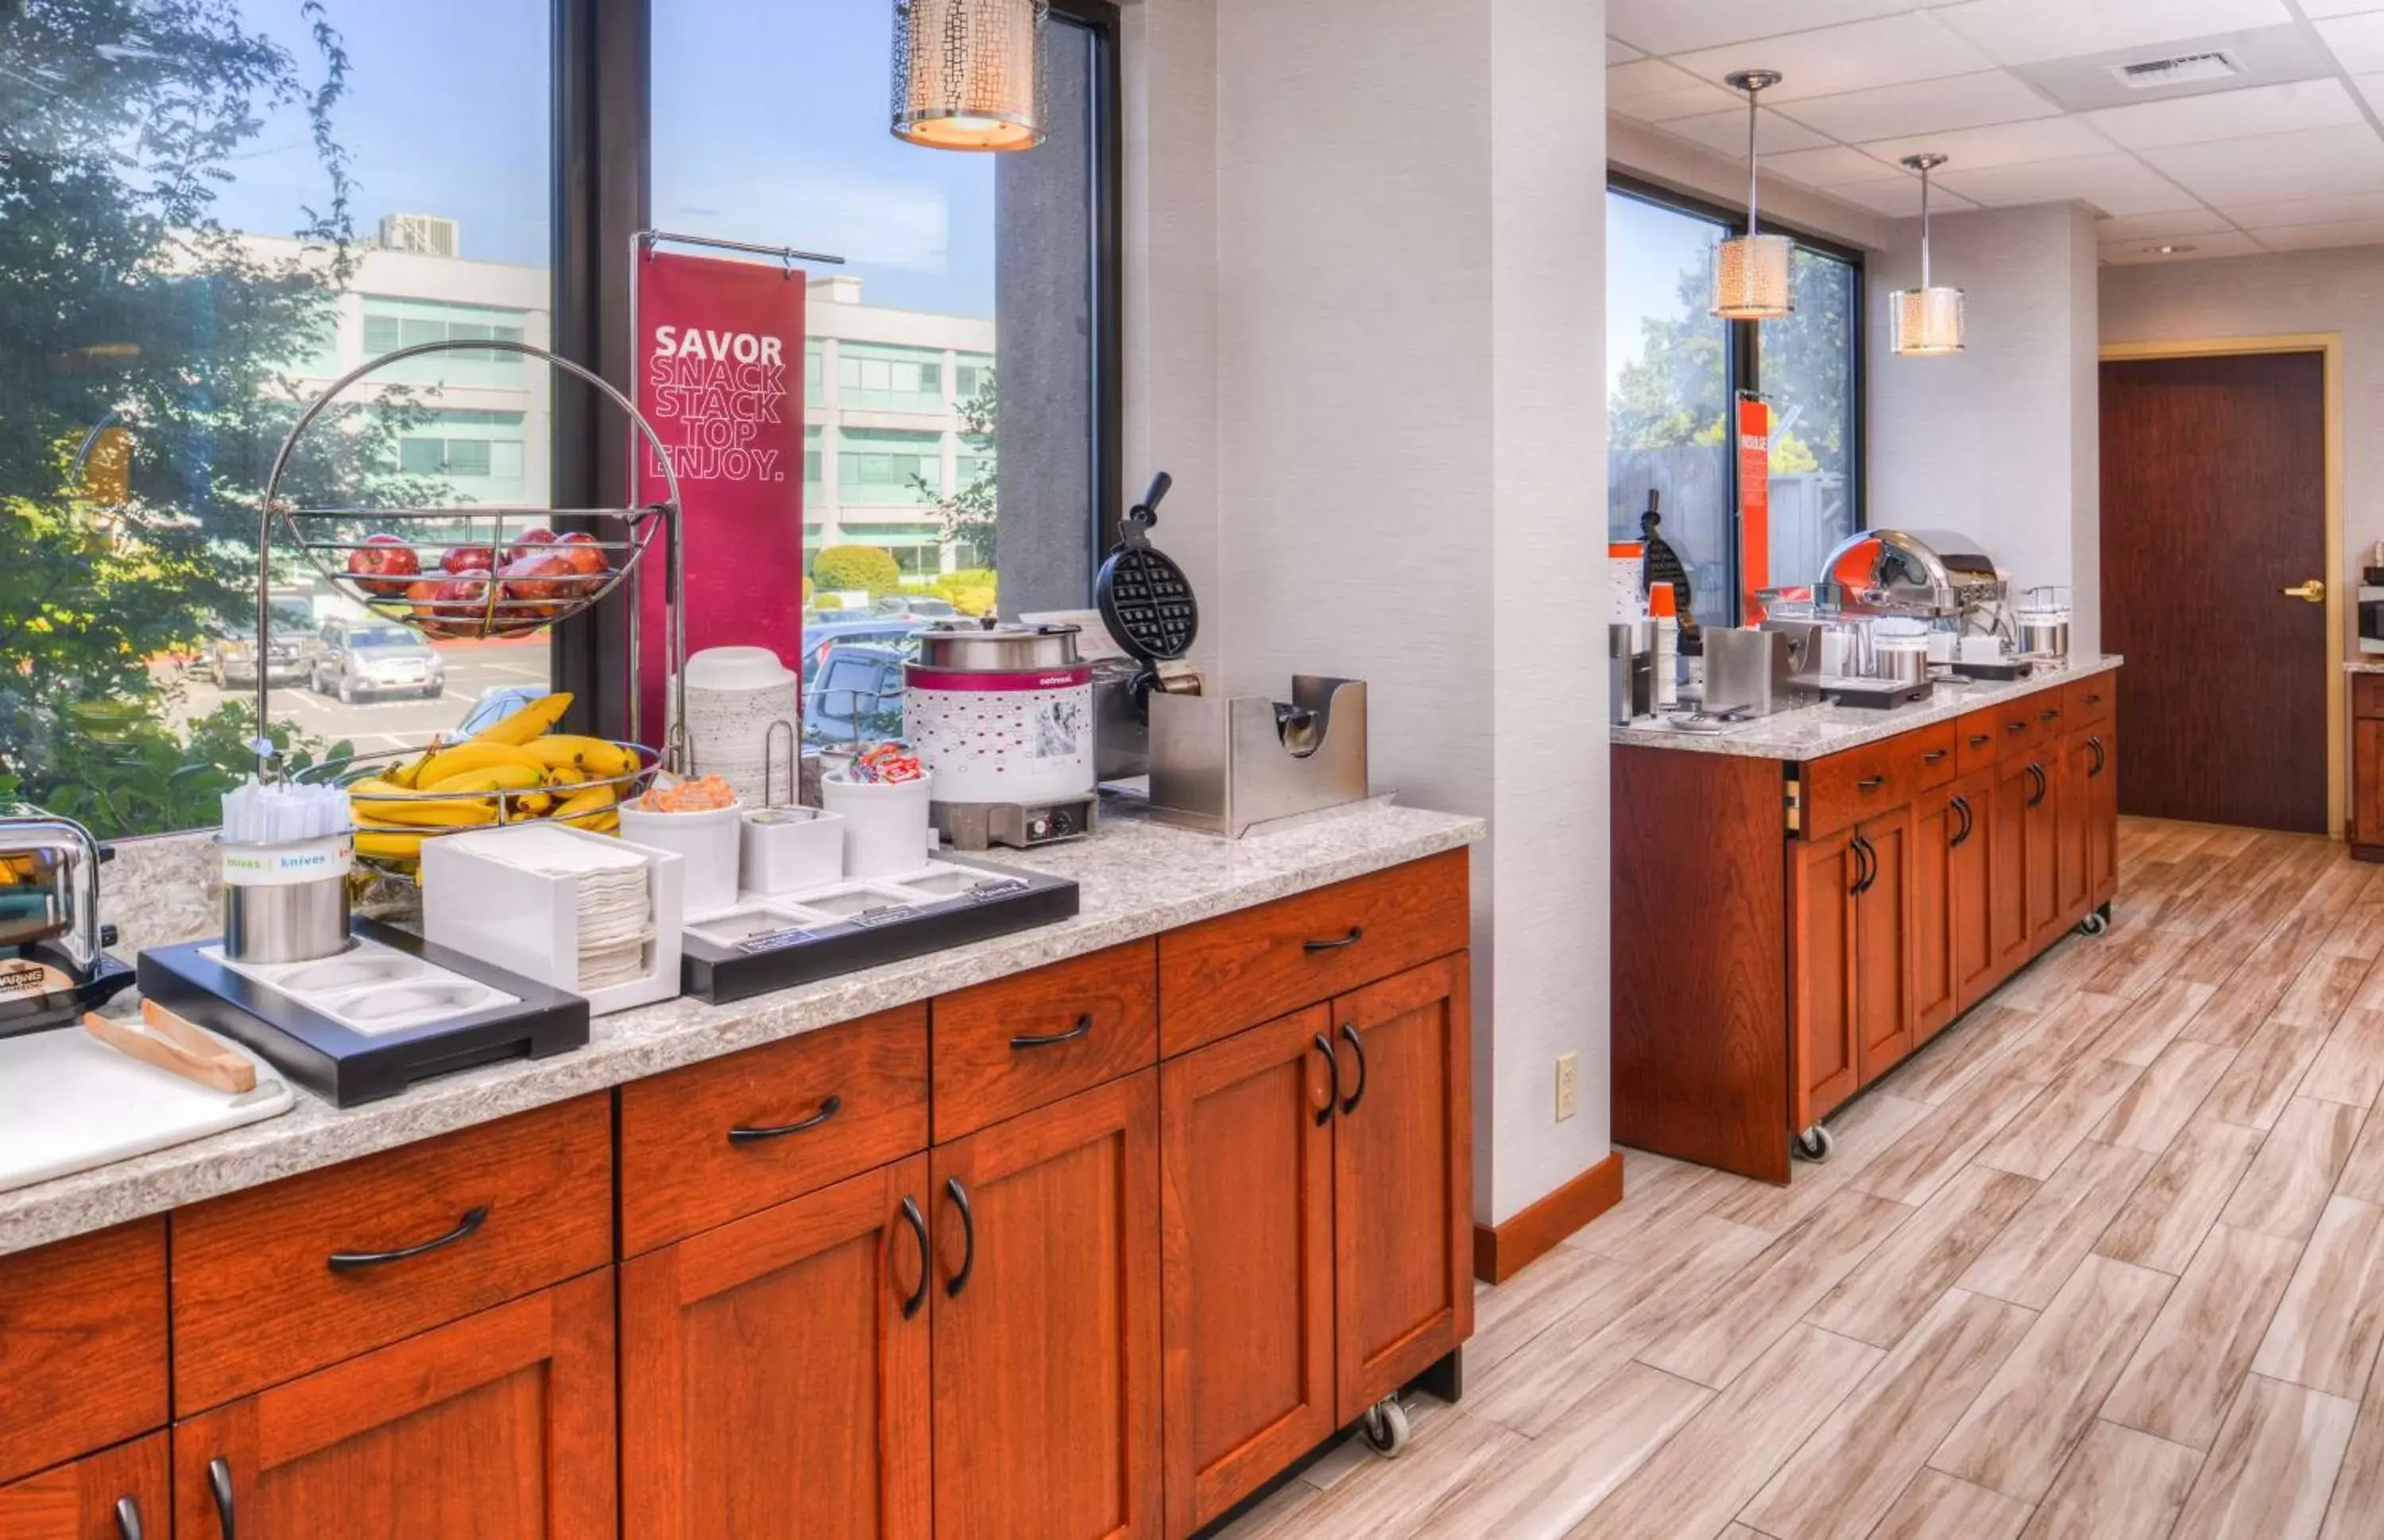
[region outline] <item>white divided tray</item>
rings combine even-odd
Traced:
[[[977,888],[1012,880],[998,874],[935,862],[898,878],[847,879],[777,894],[742,893],[735,909],[687,923],[686,933],[722,947],[735,948],[758,937],[855,921],[863,915],[883,914],[890,918],[900,912],[956,898]]]
[[[228,970],[267,987],[363,1036],[377,1036],[430,1025],[478,1011],[522,1003],[516,996],[374,941],[356,938],[347,950],[329,958],[298,963],[261,964],[233,962],[217,947],[201,948],[202,954]]]

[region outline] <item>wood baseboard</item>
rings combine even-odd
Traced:
[[[1621,1151],[1614,1149],[1603,1160],[1497,1226],[1476,1224],[1472,1235],[1475,1277],[1493,1284],[1503,1282],[1621,1200],[1623,1166]]]

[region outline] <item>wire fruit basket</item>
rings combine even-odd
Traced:
[[[606,739],[559,740],[610,751],[608,763],[576,764],[562,772],[570,778],[543,778],[537,784],[507,784],[498,773],[489,773],[485,789],[444,791],[406,785],[399,777],[451,749],[466,749],[469,743],[364,752],[311,765],[293,777],[303,783],[336,785],[347,790],[357,823],[357,861],[400,876],[414,876],[421,841],[472,830],[531,823],[562,825],[601,834],[616,831],[619,809],[648,790],[662,767],[660,753],[642,745]]]

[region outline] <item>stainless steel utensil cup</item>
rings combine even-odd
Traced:
[[[300,882],[258,886],[225,885],[224,952],[230,961],[253,963],[279,963],[312,961],[340,953],[349,943],[350,901],[346,877],[342,875]]]

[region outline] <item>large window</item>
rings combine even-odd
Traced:
[[[1699,623],[1727,627],[1739,621],[1741,575],[1736,539],[1737,468],[1729,409],[1741,391],[1758,391],[1771,405],[1769,580],[1776,586],[1808,586],[1829,550],[1859,525],[1861,266],[1854,255],[1800,240],[1791,261],[1796,312],[1785,319],[1757,324],[1722,322],[1708,314],[1716,243],[1744,228],[1736,217],[1635,184],[1616,184],[1608,192],[1608,535],[1617,540],[1638,539],[1651,492],[1660,497],[1661,534],[1687,567]]]

